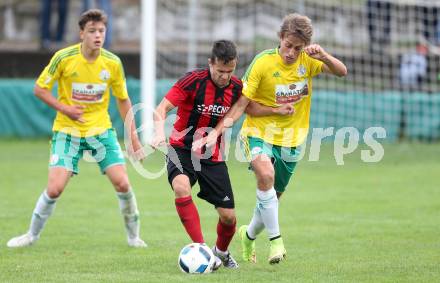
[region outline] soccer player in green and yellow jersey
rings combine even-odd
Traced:
[[[97,10],[90,10],[81,15],[79,23],[81,43],[61,50],[55,53],[50,62],[38,79],[35,86],[35,95],[58,112],[53,125],[53,131],[47,188],[43,192],[37,202],[34,210],[28,232],[23,235],[13,238],[7,243],[7,247],[24,247],[34,244],[39,238],[45,223],[54,210],[56,202],[73,174],[78,174],[78,162],[82,157],[84,151],[90,151],[92,155],[99,165],[102,173],[106,174],[116,190],[127,233],[128,245],[134,247],[146,247],[145,242],[139,237],[139,214],[134,193],[131,188],[125,167],[124,157],[111,122],[108,112],[110,97],[110,87],[116,99],[120,114],[123,120],[131,121],[130,136],[130,144],[127,150],[134,158],[141,158],[143,154],[131,112],[131,102],[127,92],[123,67],[119,57],[102,48],[105,38],[107,18],[103,11]],[[58,99],[52,96],[51,90],[55,82],[58,82]]]
[[[311,44],[312,26],[309,18],[298,14],[289,14],[284,19],[279,34],[280,43],[278,48],[267,50],[257,55],[249,67],[243,78],[243,95],[227,114],[224,118],[224,123],[219,123],[215,129],[204,139],[195,144],[196,148],[204,145],[211,146],[217,139],[217,135],[239,118],[245,110],[247,114],[241,132],[251,164],[257,180],[257,204],[250,224],[240,227],[239,232],[242,241],[243,257],[245,261],[255,262],[255,238],[265,227],[270,241],[269,263],[274,264],[284,259],[286,252],[281,236],[278,221],[278,200],[284,191],[294,170],[296,163],[295,159],[298,155],[297,146],[303,143],[308,133],[312,91],[312,78],[322,72],[344,77],[348,73],[345,65],[339,60],[329,54],[319,44]]]

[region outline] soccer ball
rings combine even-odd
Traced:
[[[185,246],[180,252],[178,260],[178,264],[182,272],[189,273],[194,273],[199,274],[212,272],[215,260],[214,256],[210,248],[205,244],[196,243],[192,243]]]

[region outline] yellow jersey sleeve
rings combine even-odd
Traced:
[[[259,87],[262,76],[262,74],[260,70],[261,60],[258,60],[258,56],[257,56],[248,68],[245,74],[242,79],[243,83],[243,89],[242,93],[248,98],[254,100],[258,87]]]
[[[114,71],[115,77],[111,86],[112,90],[112,94],[119,99],[125,100],[129,97],[126,85],[126,80],[122,63],[119,59],[115,62],[115,73]]]
[[[58,51],[60,52],[55,53],[53,57],[51,59],[49,63],[44,69],[38,78],[36,82],[37,85],[42,88],[50,90],[52,89],[54,84],[60,77],[61,72],[62,68],[62,63],[63,56],[62,52]]]
[[[313,58],[307,55],[306,57],[308,58],[309,66],[310,77],[313,77],[321,73],[322,72],[322,68],[323,62]]]

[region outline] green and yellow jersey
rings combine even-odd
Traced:
[[[119,99],[127,99],[128,97],[123,67],[119,58],[109,51],[102,49],[97,59],[91,63],[84,58],[81,52],[81,44],[77,44],[63,49],[55,53],[50,62],[45,68],[37,80],[36,84],[40,87],[45,89],[52,90],[54,83],[58,80],[58,100],[65,105],[81,105],[85,106],[83,118],[85,123],[74,121],[67,116],[58,111],[53,126],[53,131],[58,131],[73,135],[82,137],[98,135],[112,127],[108,110],[110,99],[110,88],[112,88],[112,94]]]
[[[305,52],[301,52],[296,62],[291,65],[286,65],[282,59],[277,48],[264,51],[256,56],[243,77],[243,95],[252,100],[266,106],[277,107],[283,104],[289,103],[293,105],[295,111],[293,115],[287,116],[273,115],[261,117],[255,117],[247,115],[243,124],[241,133],[245,136],[250,136],[260,138],[268,143],[280,146],[291,147],[295,147],[304,142],[308,132],[312,90],[312,78],[322,71],[322,62],[308,56]]]

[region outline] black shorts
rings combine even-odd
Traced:
[[[171,147],[168,149],[167,160],[168,181],[171,185],[174,178],[179,175],[182,174],[186,175],[190,181],[191,187],[198,181],[200,188],[200,192],[196,195],[200,198],[203,199],[217,207],[226,208],[234,208],[234,198],[227,167],[225,162],[215,162],[207,160],[195,160],[194,165],[191,158],[191,151],[181,148]]]

